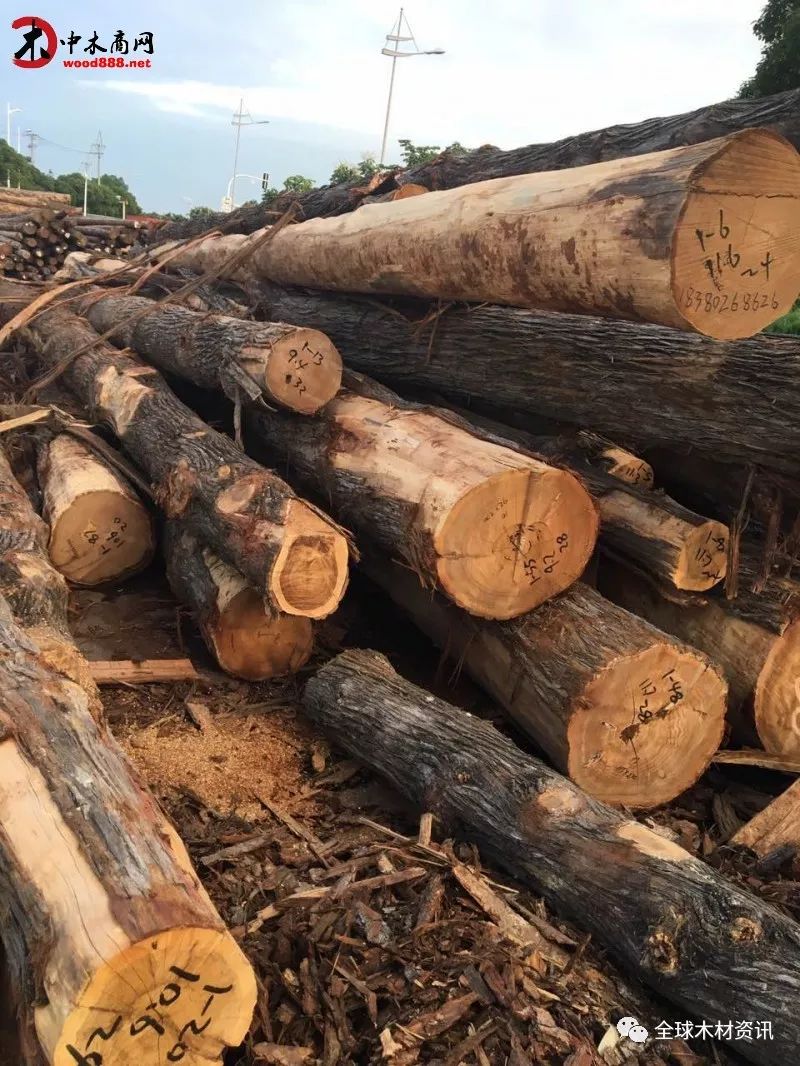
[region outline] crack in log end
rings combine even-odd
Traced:
[[[744,915],[740,915],[732,922],[730,933],[731,941],[742,943],[753,943],[761,940],[763,936],[763,929],[760,923]]]
[[[181,458],[163,481],[153,489],[157,504],[163,509],[167,517],[173,518],[182,515],[190,504],[198,482],[197,475],[186,460]]]
[[[135,418],[138,407],[144,399],[152,394],[152,389],[148,386],[140,383],[137,379],[143,368],[137,368],[120,370],[117,366],[112,365],[101,371],[96,378],[96,390],[94,406],[96,410],[106,412],[112,423],[115,432],[120,438],[124,438],[126,431]],[[147,368],[152,376],[153,371]]]
[[[688,851],[659,833],[635,821],[625,821],[616,829],[615,834],[620,839],[628,842],[640,853],[654,858],[677,862],[692,861],[693,857]]]

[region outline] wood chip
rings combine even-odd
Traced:
[[[217,729],[210,710],[205,704],[190,700],[185,700],[184,703],[187,712],[190,718],[202,733],[209,734],[216,733]]]
[[[739,750],[723,750],[717,752],[712,761],[719,764],[743,765],[760,767],[765,769],[800,775],[800,759],[775,754],[756,749],[743,749]]]
[[[314,1059],[314,1050],[310,1047],[287,1046],[269,1043],[260,1043],[253,1046],[253,1054],[257,1063],[271,1064],[269,1066],[303,1066]]]
[[[433,819],[434,815],[430,812],[424,812],[420,818],[418,836],[418,844],[424,847],[430,846],[431,842]]]

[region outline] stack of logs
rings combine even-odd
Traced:
[[[65,210],[56,210],[46,207],[36,207],[22,212],[0,214],[0,271],[6,276],[28,281],[45,280],[62,268],[68,253],[79,250],[109,255],[124,255],[135,241],[139,222],[123,222],[102,217],[69,215]]]
[[[151,262],[174,281],[161,286],[153,268],[82,259],[67,299],[53,286],[0,283],[0,321],[29,348],[38,371],[84,420],[108,427],[121,452],[74,424],[34,430],[50,561],[71,583],[92,584],[128,576],[149,563],[159,539],[168,577],[222,669],[250,680],[296,671],[310,659],[315,622],[332,614],[344,594],[351,559],[447,654],[463,665],[542,751],[550,768],[442,702],[397,679],[385,661],[350,652],[322,670],[306,689],[306,709],[337,741],[479,841],[488,853],[585,925],[658,992],[691,1010],[735,1018],[754,1002],[783,1014],[782,1048],[793,1048],[798,1026],[783,1006],[800,973],[800,929],[626,814],[668,803],[700,778],[721,745],[759,744],[776,758],[800,756],[796,679],[800,658],[800,586],[792,570],[800,535],[798,342],[754,335],[791,307],[800,289],[800,155],[775,131],[749,129],[659,152],[608,158],[584,167],[508,175],[369,203],[337,216],[155,249]],[[23,997],[47,1054],[65,1045],[87,1055],[88,1014],[70,986],[45,1018]],[[69,642],[59,614],[57,641],[38,633],[19,605],[38,568],[10,567],[2,591],[36,648]],[[58,905],[13,835],[7,848],[49,915]],[[110,955],[81,1002],[124,1002]],[[15,929],[10,953],[23,974],[36,930]],[[46,797],[60,752],[53,745],[35,787]],[[781,1061],[777,1046],[737,1049],[755,1062]],[[19,506],[0,513],[0,534],[19,526]],[[247,983],[226,945],[219,968]],[[211,428],[196,409],[230,426],[230,435]],[[202,307],[204,287],[216,282],[213,302]],[[0,806],[3,848],[10,810]],[[29,540],[42,554],[41,526]],[[0,478],[15,500],[11,471]]]

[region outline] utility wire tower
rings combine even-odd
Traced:
[[[268,124],[269,120],[254,120],[248,111],[244,110],[244,100],[240,99],[239,110],[233,114],[232,125],[236,127],[236,133],[235,150],[233,171],[228,194],[223,203],[223,210],[232,210],[235,203],[235,189],[238,167],[240,140],[242,126],[262,125]]]
[[[89,153],[96,156],[96,179],[99,183],[101,170],[101,160],[107,146],[103,143],[102,131],[98,131],[97,140],[91,146]]]
[[[31,130],[25,130],[25,136],[28,140],[28,157],[32,165],[35,163],[35,150],[41,136]]]

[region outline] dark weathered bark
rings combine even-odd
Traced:
[[[647,809],[669,801],[692,785],[707,768],[720,743],[724,730],[727,690],[715,667],[694,649],[670,640],[661,632],[609,602],[581,582],[520,619],[501,623],[476,620],[422,587],[412,571],[384,559],[368,558],[363,565],[368,574],[458,666],[462,666],[503,706],[514,721],[558,767],[592,795],[616,805]]]
[[[164,371],[183,377],[206,389],[222,389],[235,401],[241,394],[251,399],[264,394],[269,401],[312,415],[335,395],[341,385],[342,363],[338,352],[331,342],[318,331],[278,322],[260,323],[220,314],[205,314],[173,304],[157,303],[142,297],[107,295],[94,291],[79,307],[99,333],[109,333],[113,343],[133,349]]]
[[[226,672],[251,681],[259,681],[294,672],[307,662],[313,647],[313,627],[308,618],[279,614],[270,617],[265,610],[260,596],[240,574],[198,541],[185,522],[173,518],[165,524],[163,547],[168,580],[175,596],[190,609],[211,653]]]
[[[58,365],[66,355],[83,350],[63,372],[63,381],[85,407],[91,419],[109,424],[131,457],[148,473],[158,501],[169,517],[185,517],[199,537],[251,581],[271,609],[322,618],[335,609],[347,583],[347,544],[342,532],[318,511],[297,497],[285,482],[244,455],[228,437],[212,430],[173,394],[156,370],[140,364],[98,339],[97,333],[68,309],[56,307],[35,319],[31,328],[40,345],[44,366]],[[19,305],[0,301],[0,311],[7,320]],[[3,285],[1,298],[18,287]]]
[[[597,515],[588,493],[570,472],[554,468],[514,447],[495,442],[448,412],[404,402],[393,393],[356,374],[345,375],[345,388],[313,419],[285,411],[249,412],[252,445],[260,443],[289,463],[299,482],[309,488],[349,527],[371,539],[391,555],[400,557],[467,611],[488,618],[514,618],[568,587],[583,571],[596,538]]]
[[[325,332],[346,356],[348,365],[396,386],[413,385],[432,387],[465,403],[481,403],[560,420],[607,434],[619,442],[637,447],[693,445],[700,453],[731,461],[747,460],[797,477],[800,473],[800,344],[796,338],[762,335],[751,340],[722,343],[672,329],[579,316],[543,314],[499,307],[437,309],[428,304],[405,304],[402,312],[372,300],[360,300],[264,284],[255,288],[270,316],[301,322]]]
[[[449,828],[478,843],[484,858],[501,866],[542,893],[553,907],[591,933],[626,969],[691,1014],[711,1022],[756,1018],[773,1021],[774,1040],[735,1043],[736,1051],[760,1066],[793,1063],[800,1040],[800,1017],[794,1007],[800,986],[800,925],[737,886],[663,836],[591,798],[541,762],[524,754],[491,726],[456,709],[398,677],[382,655],[351,650],[335,658],[308,683],[303,697],[306,711],[343,749],[386,777],[421,809],[436,812]]]
[[[198,881],[183,846],[149,794],[137,783],[133,770],[109,733],[93,721],[80,688],[66,682],[39,659],[36,646],[13,622],[5,602],[0,597],[0,685],[3,695],[0,754],[0,927],[27,1066],[78,1061],[99,1062],[101,1050],[150,1066],[163,1062],[163,1054],[183,1043],[185,1062],[213,1060],[227,1044],[238,1044],[248,1028],[256,993],[253,972]],[[181,1012],[158,1011],[159,1027],[134,1025],[171,979],[171,965],[196,974],[217,987],[232,986],[218,1001],[219,1013],[200,1038],[181,1030],[184,1022],[200,1013],[208,994],[180,980]]]

